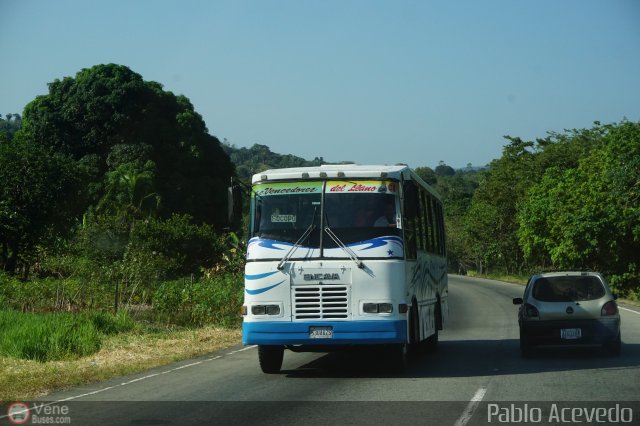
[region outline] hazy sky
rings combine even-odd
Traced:
[[[211,133],[237,146],[268,145],[273,152],[294,154],[309,159],[322,156],[327,161],[351,160],[363,164],[403,162],[413,166],[436,166],[440,160],[455,167],[485,164],[501,155],[505,134],[529,139],[545,136],[547,131],[589,127],[595,122],[640,121],[640,0],[435,1],[269,0],[238,1],[64,0],[0,0],[0,114],[22,112],[24,106],[38,95],[47,93],[47,83],[100,63],[120,63],[175,93],[187,96],[204,119]]]

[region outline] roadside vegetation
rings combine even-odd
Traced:
[[[211,135],[188,98],[168,92],[157,82],[147,81],[124,65],[107,64],[94,66],[50,83],[48,93],[33,99],[20,114],[0,116],[0,248],[0,375],[0,389],[10,389],[0,399],[38,395],[47,389],[81,383],[156,365],[220,347],[204,336],[220,336],[225,343],[238,343],[242,295],[246,220],[229,224],[227,217],[227,187],[232,177],[248,183],[250,176],[268,168],[326,164],[322,156],[309,161],[290,154],[281,155],[260,144],[240,149]],[[454,169],[441,160],[435,167],[420,166],[415,170],[442,195],[445,207],[450,273],[523,277],[538,270],[586,268],[602,272],[621,297],[640,298],[640,124],[626,120],[610,124],[594,123],[592,128],[552,133],[530,142],[507,135],[502,156],[485,166]],[[138,352],[161,346],[167,350],[149,362],[135,362]],[[88,369],[96,357],[110,360],[104,369]],[[32,384],[16,390],[18,381]],[[177,338],[182,344],[170,345]]]
[[[640,123],[624,120],[620,123],[608,124],[594,123],[593,128],[568,130],[562,133],[551,133],[534,141],[525,141],[516,137],[507,137],[502,156],[481,169],[449,170],[442,164],[434,170],[426,168],[418,169],[425,179],[433,183],[444,198],[448,240],[449,268],[451,272],[463,274],[527,276],[533,272],[564,269],[587,269],[603,273],[615,291],[622,296],[634,300],[640,298],[640,265],[637,254],[640,250]]]
[[[172,326],[142,325],[131,331],[103,337],[100,350],[91,355],[58,361],[36,361],[0,356],[0,401],[27,400],[44,396],[53,391],[109,379],[116,376],[132,374],[178,361],[208,354],[238,344],[241,334],[239,329],[230,329],[209,325],[196,328],[188,328]]]

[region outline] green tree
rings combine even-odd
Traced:
[[[528,142],[517,137],[505,136],[508,141],[504,148],[501,158],[492,161],[487,170],[482,171],[479,187],[474,193],[472,202],[465,221],[467,244],[476,253],[481,251],[485,253],[483,267],[497,268],[507,272],[520,272],[533,266],[549,264],[548,253],[540,250],[547,244],[539,240],[527,247],[521,246],[522,234],[520,230],[521,223],[518,218],[519,212],[528,209],[526,214],[531,215],[548,207],[548,203],[558,201],[544,198],[526,207],[530,194],[530,188],[541,182],[546,172],[560,174],[577,167],[581,159],[588,155],[602,143],[602,139],[609,127],[596,123],[592,129],[573,129],[560,134],[551,132],[547,137]],[[529,234],[532,229],[522,230]]]
[[[437,176],[433,169],[429,167],[417,167],[415,170],[416,174],[421,178],[428,184],[431,185],[435,185],[437,182]]]
[[[5,271],[14,273],[20,260],[27,264],[36,245],[51,242],[56,236],[67,232],[80,211],[78,203],[82,198],[81,188],[82,174],[80,166],[68,157],[36,145],[25,135],[18,132],[11,142],[0,143],[0,222],[0,243],[2,247],[1,262]],[[26,275],[29,268],[25,268]]]
[[[516,213],[518,204],[524,197],[531,181],[535,179],[535,168],[534,155],[531,149],[535,144],[516,138],[507,137],[509,143],[504,147],[502,157],[491,162],[488,170],[481,172],[478,189],[474,193],[470,208],[464,220],[471,250],[478,261],[483,261],[482,265],[476,265],[477,269],[498,268],[512,273],[522,267],[522,252],[518,244]]]
[[[93,187],[91,204],[96,205],[108,189],[103,180],[106,173],[113,172],[124,163],[152,161],[155,166],[154,190],[162,200],[158,213],[163,217],[168,217],[173,213],[189,214],[197,222],[222,226],[226,224],[226,210],[219,200],[225,200],[226,188],[234,169],[218,140],[209,134],[204,122],[187,98],[163,90],[160,84],[143,80],[140,75],[121,65],[107,64],[81,70],[75,77],[66,77],[49,84],[49,94],[38,97],[24,108],[23,127],[38,144],[78,160],[89,161],[95,168],[90,183]]]
[[[599,140],[577,163],[576,167],[563,170],[557,167],[547,170],[540,182],[531,188],[527,202],[522,205],[518,215],[520,242],[527,257],[538,264],[547,262],[561,268],[588,267],[610,275],[615,285],[624,292],[629,292],[640,275],[637,254],[640,249],[640,187],[640,124],[624,121],[618,125],[596,126],[592,133],[597,132]]]
[[[447,165],[444,161],[440,161],[438,165],[435,169],[435,174],[439,176],[452,176],[456,173],[454,169],[450,166]]]
[[[0,115],[0,144],[3,140],[10,141],[18,130],[20,130],[21,126],[21,116],[18,114],[13,114],[9,113],[11,114],[6,114],[6,118],[2,118]]]
[[[464,219],[465,215],[471,206],[473,195],[478,186],[478,173],[470,169],[467,171],[459,171],[453,175],[443,176],[438,176],[435,188],[442,197],[445,212],[447,244],[449,267],[451,271],[461,272],[468,270],[477,258],[471,251],[466,243],[466,235],[464,231]]]
[[[97,206],[98,211],[116,214],[126,211],[130,214],[132,218],[139,219],[156,215],[160,205],[160,197],[155,190],[154,176],[155,172],[155,165],[151,160],[142,165],[138,163],[124,163],[117,166],[114,170],[107,173],[105,181],[106,193]]]

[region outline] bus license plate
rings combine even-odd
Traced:
[[[573,340],[581,338],[581,329],[579,328],[569,328],[565,329],[561,329],[561,339],[568,340]]]
[[[309,337],[312,339],[329,339],[333,338],[333,332],[332,327],[328,326],[318,326],[314,327],[309,327]]]

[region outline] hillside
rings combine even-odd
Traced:
[[[250,148],[243,147],[239,148],[227,143],[222,143],[221,146],[230,158],[231,162],[235,164],[237,176],[242,180],[246,182],[250,181],[252,175],[268,169],[275,168],[318,166],[324,164],[349,164],[354,162],[349,161],[345,161],[338,163],[331,163],[324,161],[323,157],[317,157],[312,160],[308,160],[291,154],[280,154],[272,152],[268,146],[259,144],[255,144]]]

